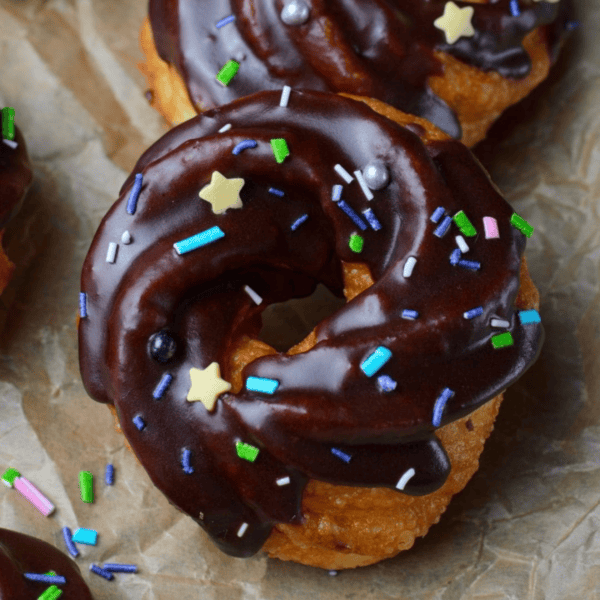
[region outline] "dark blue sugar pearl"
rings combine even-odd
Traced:
[[[174,355],[176,351],[176,343],[172,336],[167,332],[161,331],[152,335],[149,340],[149,349],[151,357],[155,360],[161,363],[168,363]]]

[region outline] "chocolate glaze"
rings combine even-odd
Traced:
[[[417,135],[372,111],[365,104],[331,94],[293,91],[287,108],[279,107],[279,92],[264,92],[206,112],[167,133],[142,156],[98,230],[82,270],[82,291],[87,294],[87,315],[79,324],[81,373],[87,390],[96,401],[114,403],[125,435],[155,484],[180,508],[202,525],[225,552],[244,557],[258,551],[275,522],[301,522],[301,493],[308,477],[346,485],[394,487],[409,467],[417,471],[403,492],[414,495],[428,494],[441,486],[449,473],[448,458],[433,432],[432,409],[445,386],[456,392],[446,406],[442,424],[466,414],[501,392],[536,359],[542,337],[541,325],[520,326],[514,309],[525,237],[509,224],[512,211],[469,151],[455,140],[423,144]],[[211,413],[200,402],[187,402],[191,367],[204,369],[215,360],[226,379],[232,343],[242,334],[258,337],[260,313],[268,304],[311,293],[318,281],[342,296],[342,261],[368,264],[375,284],[316,327],[317,345],[308,352],[291,356],[280,354],[259,358],[245,367],[242,375],[272,378],[281,382],[273,396],[249,391],[222,393]],[[469,259],[482,262],[479,272],[450,265],[456,226],[442,238],[435,237],[430,216],[439,205],[451,215],[463,209],[480,233],[469,241]],[[198,195],[216,169],[226,177],[244,177],[243,208],[216,214]],[[356,181],[346,185],[333,168],[338,163],[351,173],[375,160],[385,162],[391,182],[368,203]],[[372,207],[383,229],[361,231],[330,198],[334,184],[344,184],[343,199],[358,213]],[[218,224],[226,237],[180,257],[172,244]],[[165,365],[151,358],[147,340],[161,329],[170,332],[178,346],[172,361]],[[489,322],[493,315],[509,321],[515,345],[494,351]],[[391,349],[393,357],[374,377],[367,377],[358,367],[379,345]],[[143,184],[135,216],[125,212],[135,173],[143,173]],[[284,137],[291,153],[280,166],[275,162],[269,140]],[[235,441],[250,443],[261,450],[254,464],[237,457]],[[105,262],[109,242],[117,242],[126,228],[134,242],[119,247],[115,264]],[[481,232],[484,215],[497,218],[501,239],[486,240]],[[161,400],[153,400],[153,391],[165,372],[174,378]],[[375,381],[383,373],[399,383],[393,392],[380,392]],[[359,256],[348,248],[349,235],[359,232],[365,244]],[[180,459],[184,448],[191,450],[194,474],[185,474]],[[233,156],[233,147],[244,139],[256,139],[258,146]],[[409,255],[418,258],[411,278],[403,278],[403,266]],[[247,284],[265,299],[258,307],[242,289]],[[462,313],[481,304],[484,315],[468,321]],[[331,453],[332,446],[352,456],[348,465]],[[400,318],[403,308],[419,311],[415,321]],[[289,226],[304,213],[309,217],[295,232]],[[147,426],[140,432],[131,421],[140,414]],[[267,192],[271,186],[286,192],[282,199]],[[275,480],[289,475],[291,484],[277,487]],[[243,522],[249,525],[242,538],[236,534]],[[217,131],[229,122],[233,127],[223,134]]]
[[[443,75],[443,69],[434,52],[442,51],[484,71],[495,71],[504,77],[521,78],[530,73],[531,61],[522,44],[524,36],[537,27],[542,27],[551,58],[555,55],[568,19],[568,0],[556,3],[519,0],[521,15],[511,17],[510,0],[498,0],[489,4],[457,2],[459,7],[473,6],[475,35],[446,45],[444,33],[432,24],[444,12],[444,0],[309,0],[310,18],[304,25],[287,25],[279,18],[285,0],[149,0],[149,14],[157,50],[162,59],[176,66],[185,81],[192,102],[200,109],[211,108],[264,89],[279,89],[286,84],[296,88],[343,92],[377,98],[402,110],[426,118],[457,139],[461,137],[460,124],[451,108],[430,89],[427,82],[430,75]],[[231,58],[241,63],[238,73],[226,88],[214,79],[221,67]],[[235,15],[236,21],[218,29],[214,24],[227,15]]]
[[[75,563],[53,546],[43,541],[21,533],[0,528],[0,600],[36,600],[50,585],[42,583],[30,581],[24,578],[23,573],[46,573],[51,570],[66,578],[66,584],[58,586],[62,590],[64,599],[92,600],[92,596]]]

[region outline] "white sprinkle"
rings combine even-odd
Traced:
[[[125,245],[127,245],[131,243],[132,239],[132,237],[128,230],[124,231],[121,237],[121,242]]]
[[[280,102],[280,107],[287,107],[291,91],[291,87],[287,85],[283,87]]]
[[[228,131],[233,126],[229,123],[225,125],[220,129],[219,128],[218,132],[221,133]]]
[[[337,164],[334,166],[334,170],[348,183],[351,183],[353,180],[353,178],[341,165]]]
[[[281,486],[288,485],[290,482],[290,477],[288,476],[284,477],[283,477],[276,480],[276,484],[279,486]]]
[[[368,201],[373,200],[374,196],[367,184],[361,171],[359,170],[353,172],[360,186]]]
[[[237,536],[241,538],[244,534],[246,531],[248,527],[248,523],[244,522],[240,527],[237,532]]]
[[[407,278],[411,276],[415,265],[417,261],[416,257],[410,256],[407,260],[404,266],[403,273],[403,277]]]
[[[343,186],[339,184],[337,184],[333,186],[332,193],[332,201],[337,202],[341,199],[341,197],[343,190]]]
[[[491,320],[491,326],[497,328],[507,328],[510,326],[510,322],[506,320],[498,319],[494,318],[492,319]]]
[[[18,143],[12,140],[3,139],[3,141],[5,144],[13,149],[15,149],[18,147]]]
[[[204,513],[202,512],[199,513],[199,518],[200,520],[204,520]]]
[[[247,285],[245,287],[244,285],[244,290],[257,305],[260,305],[262,302],[262,298],[251,288]]]
[[[415,474],[415,468],[411,468],[405,472],[400,479],[395,487],[399,490],[403,490],[409,481]]]
[[[469,247],[463,237],[459,235],[458,234],[455,238],[457,244],[459,248],[463,254],[469,251]]]
[[[109,244],[107,253],[106,258],[106,262],[109,263],[115,263],[118,248],[118,244],[114,242],[110,242]]]

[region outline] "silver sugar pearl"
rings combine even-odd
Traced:
[[[285,6],[281,13],[281,20],[287,25],[302,25],[308,21],[310,13],[310,9],[306,2],[302,0],[290,0]]]
[[[389,182],[389,173],[387,167],[381,161],[375,161],[368,164],[363,170],[363,176],[369,188],[373,190],[379,190],[385,187]]]

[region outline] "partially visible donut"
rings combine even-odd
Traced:
[[[461,2],[406,0],[269,0],[261,3],[248,0],[149,0],[149,17],[142,26],[141,44],[146,57],[145,71],[155,107],[172,123],[178,123],[199,112],[261,90],[278,89],[286,85],[296,88],[341,92],[377,98],[401,110],[425,118],[470,147],[482,139],[495,119],[507,108],[524,97],[545,78],[556,55],[568,23],[569,0],[509,0]],[[216,77],[224,66],[235,64],[240,68],[230,82]]]
[[[79,330],[81,374],[87,391],[95,400],[113,405],[122,430],[151,479],[173,504],[193,517],[226,553],[248,557],[260,548],[278,525],[266,547],[272,554],[334,569],[370,563],[408,546],[440,517],[451,495],[466,485],[493,422],[502,391],[528,368],[538,355],[543,333],[536,310],[537,294],[521,261],[530,225],[514,214],[468,149],[425,122],[380,103],[315,92],[293,92],[286,106],[280,106],[280,93],[264,92],[206,112],[169,132],[142,156],[98,230],[83,267]],[[339,485],[365,509],[372,494],[407,499],[400,502],[422,508],[395,532],[377,531],[376,514],[354,549],[331,529],[319,532],[302,499],[327,496],[335,510]],[[349,301],[285,355],[257,340],[264,306],[311,293],[319,281]],[[369,554],[382,538],[396,540],[380,546],[381,554]],[[466,454],[451,473],[452,461],[463,449]],[[322,542],[322,561],[309,556]],[[475,432],[470,440],[467,422],[470,415]],[[326,537],[318,542],[306,528]]]

